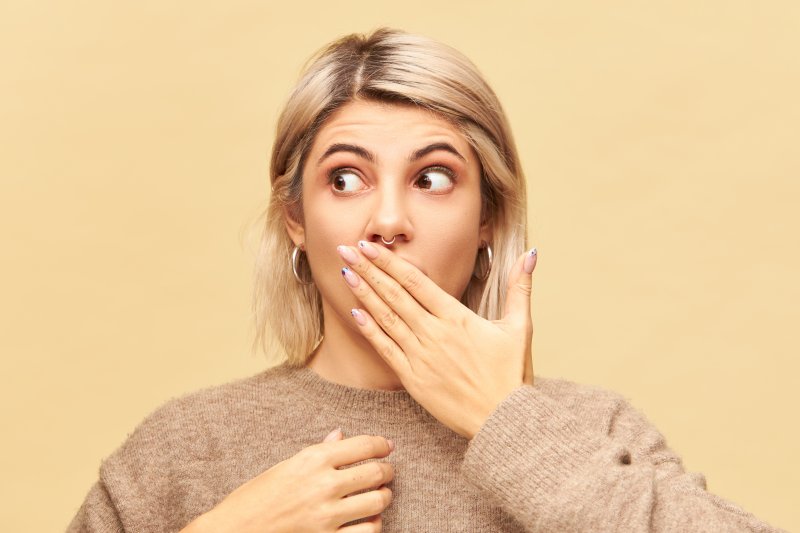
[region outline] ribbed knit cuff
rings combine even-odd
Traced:
[[[580,430],[573,413],[531,385],[523,385],[513,390],[496,408],[470,442],[462,464],[462,473],[471,483],[495,496],[506,507],[522,518],[532,518],[539,506],[545,504],[552,494],[569,478],[585,465],[593,454],[602,448],[604,442],[601,436]]]

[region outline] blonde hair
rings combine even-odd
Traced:
[[[383,27],[367,35],[351,34],[338,39],[316,52],[307,63],[278,120],[270,167],[271,195],[267,208],[261,215],[265,220],[256,259],[253,304],[255,332],[253,351],[260,347],[275,364],[286,361],[291,365],[303,365],[321,339],[324,330],[321,297],[315,285],[302,285],[294,278],[290,258],[294,245],[284,226],[284,209],[302,223],[302,182],[303,166],[316,134],[330,115],[341,106],[357,99],[418,106],[432,111],[458,128],[478,155],[481,168],[482,221],[491,221],[493,265],[485,282],[472,277],[461,299],[462,303],[484,318],[491,320],[502,318],[508,273],[526,245],[526,206],[525,181],[508,122],[497,97],[472,62],[452,47],[423,36]],[[303,276],[310,275],[306,261]]]

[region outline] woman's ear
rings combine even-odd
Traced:
[[[493,242],[493,228],[490,220],[487,219],[479,228],[479,241],[483,241],[490,244]]]
[[[493,218],[492,214],[493,210],[487,197],[483,190],[485,181],[482,177],[481,182],[481,201],[479,235],[479,240],[491,244],[494,236]]]
[[[301,246],[305,241],[305,234],[302,222],[298,220],[296,210],[288,207],[283,207],[282,209],[284,222],[288,234],[296,246]]]

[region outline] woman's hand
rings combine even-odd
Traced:
[[[407,391],[428,411],[441,422],[464,437],[471,439],[496,407],[511,391],[524,383],[532,384],[533,375],[530,349],[532,330],[530,312],[531,276],[537,257],[535,248],[520,257],[510,272],[504,317],[492,322],[481,318],[442,289],[415,267],[386,248],[360,240],[358,248],[339,245],[339,253],[350,266],[342,271],[345,280],[366,309],[353,309],[353,316],[365,337],[398,376]]]
[[[338,468],[373,458],[384,458],[393,451],[393,443],[384,437],[363,435],[345,439],[339,430],[335,430],[321,443],[307,447],[292,457],[279,463],[236,489],[217,506],[188,525],[183,531],[187,533],[214,532],[261,533],[265,531],[276,532],[372,532],[381,530],[381,514],[393,499],[391,489],[381,486],[393,480],[393,467],[389,463],[375,461],[340,470]],[[369,521],[341,528],[344,523],[371,516]],[[378,488],[355,495],[350,494],[364,490]]]

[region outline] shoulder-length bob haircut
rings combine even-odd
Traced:
[[[348,102],[360,100],[419,106],[433,112],[457,127],[477,154],[481,168],[482,222],[489,220],[492,230],[493,263],[487,279],[472,278],[461,299],[462,303],[484,318],[492,320],[502,317],[509,271],[526,246],[526,194],[525,181],[508,121],[497,97],[473,63],[461,53],[449,46],[423,36],[383,27],[368,35],[354,34],[346,35],[323,47],[310,58],[279,117],[270,162],[271,195],[266,209],[258,218],[264,229],[256,256],[253,302],[255,333],[253,351],[260,347],[272,362],[302,366],[323,336],[324,328],[320,293],[316,286],[298,283],[293,273],[290,256],[294,246],[286,230],[283,211],[302,222],[302,179],[304,163],[318,131],[333,112]],[[476,262],[485,267],[485,253],[476,253]],[[307,260],[301,277],[310,277]]]

